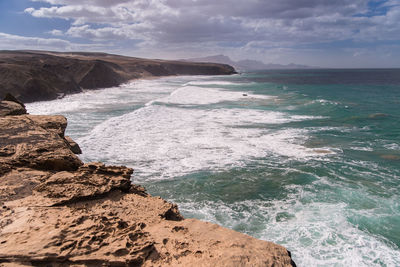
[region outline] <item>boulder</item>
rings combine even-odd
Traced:
[[[3,101],[9,101],[14,102],[19,104],[25,108],[25,105],[11,94],[10,93],[6,93],[3,99]]]
[[[6,93],[4,98],[3,101],[0,101],[0,116],[19,115],[26,114],[27,112],[24,104],[15,98],[12,94],[8,93]]]
[[[19,104],[15,102],[11,101],[1,101],[0,104],[0,117],[7,116],[15,115],[19,115],[26,114],[27,112],[24,106],[22,106]]]

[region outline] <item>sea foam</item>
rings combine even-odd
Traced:
[[[122,116],[110,119],[102,123],[93,129],[90,134],[78,140],[84,151],[83,157],[87,160],[95,160],[100,156],[100,160],[109,161],[116,159],[135,168],[138,173],[158,179],[182,175],[201,170],[218,170],[225,169],[235,166],[243,166],[246,162],[256,158],[262,158],[272,154],[298,159],[321,155],[311,149],[305,147],[301,144],[306,136],[306,131],[299,129],[292,129],[272,130],[265,126],[269,124],[278,124],[307,119],[312,117],[292,116],[279,112],[245,109],[214,109],[208,110],[180,108],[161,105],[149,105]],[[264,124],[263,127],[248,127],[255,124]]]

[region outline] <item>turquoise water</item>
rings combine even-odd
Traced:
[[[135,169],[132,180],[145,186],[150,193],[177,203],[185,217],[192,217],[217,223],[253,236],[287,246],[298,266],[400,266],[400,70],[300,70],[296,71],[270,71],[229,76],[189,76],[137,81],[115,88],[87,92],[52,101],[28,104],[28,112],[39,114],[63,114],[69,119],[68,134],[76,140],[84,151],[83,160],[127,165]]]

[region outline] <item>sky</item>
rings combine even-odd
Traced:
[[[179,59],[224,54],[235,60],[248,59],[260,60],[266,63],[288,64],[293,63],[324,67],[400,67],[400,0],[220,0],[0,0],[0,50],[27,49],[61,51],[97,51],[148,58]]]

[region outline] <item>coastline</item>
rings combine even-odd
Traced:
[[[0,51],[0,85],[0,99],[7,93],[11,93],[18,99],[26,103],[45,100],[52,100],[68,94],[78,93],[85,89],[92,90],[99,88],[106,88],[118,86],[131,80],[142,78],[183,75],[224,75],[236,73],[235,69],[229,65],[210,63],[202,63],[135,58],[101,53],[60,53],[45,51]]]
[[[124,266],[186,266],[196,264],[204,266],[295,266],[288,251],[283,247],[270,242],[258,240],[254,238],[214,224],[192,219],[184,219],[180,214],[176,205],[157,197],[152,197],[140,186],[131,184],[130,180],[132,169],[114,166],[106,166],[101,163],[83,163],[73,154],[71,142],[63,135],[68,122],[63,116],[28,115],[21,104],[11,101],[2,101],[1,106],[2,115],[0,122],[2,131],[0,137],[1,149],[0,158],[1,174],[0,248],[0,263],[5,264],[15,264],[36,265],[50,264],[95,266],[100,264]]]

